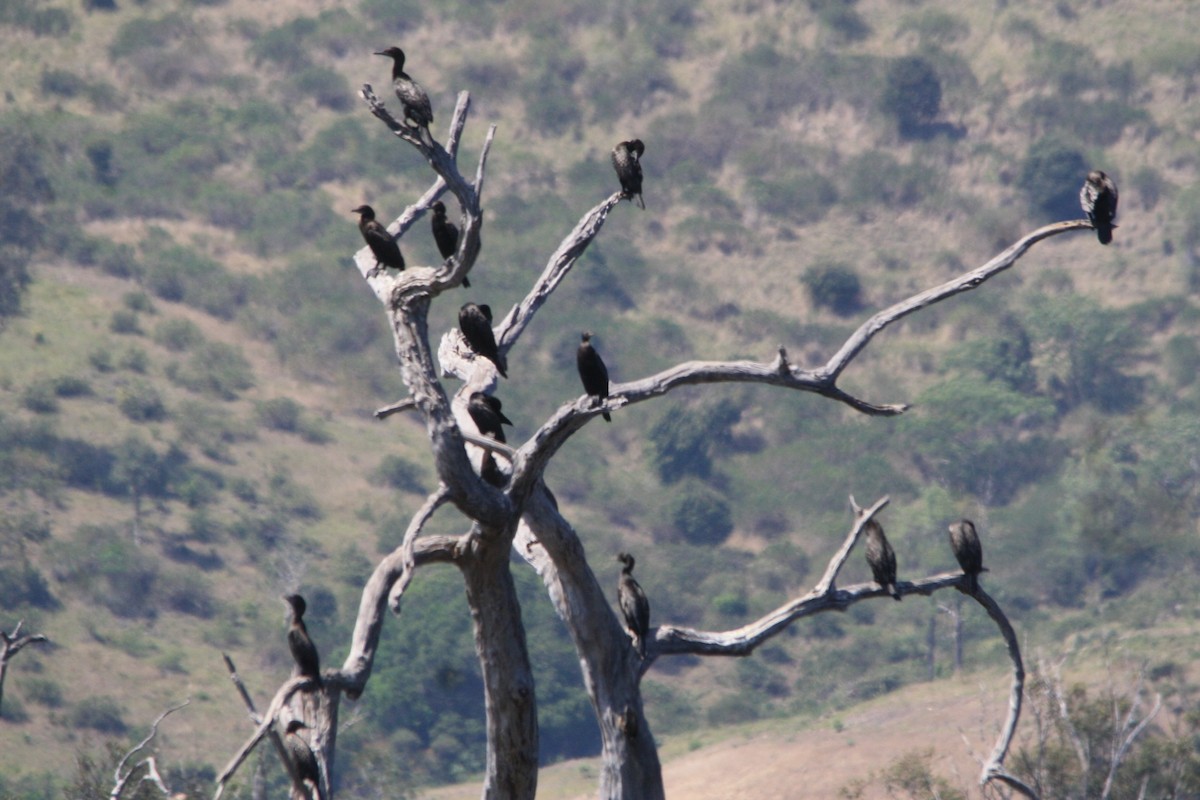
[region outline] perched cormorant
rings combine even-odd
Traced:
[[[296,665],[296,674],[314,679],[319,687],[320,677],[319,656],[316,647],[308,633],[303,619],[306,609],[306,602],[299,594],[291,594],[284,598],[291,608],[291,624],[287,635],[288,645]]]
[[[480,392],[473,392],[468,401],[468,412],[482,436],[491,436],[501,443],[506,443],[506,438],[501,424],[514,424],[502,412],[502,404],[499,398]]]
[[[592,332],[583,332],[581,336],[581,343],[577,351],[577,368],[586,393],[595,398],[593,406],[599,405],[609,396],[609,381],[607,368],[601,357],[591,344]],[[611,422],[611,416],[606,410],[602,415],[606,422]]]
[[[460,307],[459,322],[460,329],[472,351],[492,361],[502,376],[507,378],[506,361],[500,355],[492,327],[492,313],[490,307],[485,304],[478,305],[469,302]]]
[[[1112,240],[1112,229],[1118,226],[1112,224],[1117,212],[1118,200],[1118,190],[1114,181],[1102,171],[1093,170],[1088,175],[1085,183],[1080,190],[1080,205],[1096,230],[1100,243],[1107,246]]]
[[[979,573],[987,570],[982,564],[982,551],[980,541],[974,524],[970,520],[964,519],[949,526],[950,542],[955,556],[963,571],[968,577],[966,589],[972,594],[976,590]]]
[[[375,212],[370,205],[361,205],[351,211],[360,214],[359,227],[363,237],[376,259],[376,271],[382,266],[394,268],[403,271],[405,267],[405,262],[397,243],[385,227],[375,219]]]
[[[313,800],[319,800],[320,783],[318,762],[309,744],[297,733],[300,729],[309,727],[301,719],[292,719],[287,726],[285,740],[285,745],[301,783],[310,785]]]
[[[485,450],[481,462],[480,476],[488,483],[497,488],[503,489],[508,484],[508,478],[500,468],[491,451]]]
[[[432,219],[432,233],[440,254],[444,260],[455,254],[457,248],[459,233],[457,226],[452,223],[447,219],[445,205],[439,200],[432,205],[433,214]],[[462,286],[468,289],[471,285],[468,277],[464,276]]]
[[[391,47],[382,51],[377,51],[373,54],[391,57],[394,61],[392,74],[393,88],[402,105],[404,118],[414,123],[419,127],[427,129],[433,123],[433,115],[429,98],[425,90],[403,71],[406,58],[403,50],[398,47]]]
[[[611,154],[612,164],[618,176],[624,196],[635,200],[640,208],[645,208],[642,198],[642,169],[640,165],[640,159],[644,152],[644,143],[639,139],[617,143]]]
[[[626,626],[632,635],[634,645],[640,657],[645,658],[646,646],[646,639],[649,629],[650,610],[648,600],[644,591],[631,574],[635,564],[635,558],[627,553],[621,553],[616,557],[623,565],[618,587],[618,600]]]
[[[867,560],[873,574],[874,580],[889,594],[899,602],[902,598],[895,587],[897,570],[895,554],[884,533],[882,526],[874,520],[869,520],[864,527],[867,535],[865,551]]]

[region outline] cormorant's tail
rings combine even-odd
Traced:
[[[605,421],[607,422],[611,422],[611,416],[609,412],[605,411],[606,412],[602,412],[602,416]]]
[[[633,196],[639,208],[643,210],[646,208],[641,193],[639,193]]]
[[[893,599],[898,602],[902,600],[902,597],[896,588],[894,584],[889,584],[886,588]]]
[[[1099,241],[1102,245],[1107,245],[1111,243],[1113,237],[1112,232],[1113,228],[1118,227],[1114,225],[1105,225],[1107,226],[1097,227],[1097,233]]]

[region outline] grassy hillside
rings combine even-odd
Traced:
[[[167,0],[13,1],[0,10],[4,97],[0,126],[0,628],[23,620],[55,645],[14,659],[0,719],[0,792],[48,797],[83,752],[103,760],[105,743],[132,741],[165,706],[192,699],[162,730],[163,757],[203,779],[248,727],[218,656],[226,650],[262,702],[288,671],[281,594],[302,591],[327,665],[343,655],[361,581],[433,484],[420,423],[403,415],[378,423],[369,412],[403,395],[384,318],[349,262],[360,241],[350,209],[366,201],[391,218],[428,186],[429,170],[366,112],[354,93],[363,82],[386,88],[389,62],[370,53],[397,42],[432,98],[440,136],[458,90],[473,92],[463,158],[474,158],[489,122],[499,125],[487,182],[484,250],[468,291],[439,299],[431,318],[438,336],[468,298],[502,310],[518,300],[577,217],[617,187],[607,153],[618,139],[645,140],[645,213],[625,205],[513,351],[503,399],[519,440],[580,389],[571,359],[580,329],[592,329],[615,380],[633,379],[687,358],[770,358],[781,342],[797,362],[821,364],[866,314],[981,263],[1036,224],[1080,215],[1074,194],[1093,165],[1114,174],[1124,194],[1115,244],[1104,249],[1085,233],[1037,246],[1011,275],[908,320],[875,341],[844,377],[846,389],[875,402],[913,402],[901,419],[868,419],[816,398],[758,388],[716,387],[621,411],[611,426],[589,426],[560,456],[547,477],[583,536],[597,573],[616,578],[615,552],[632,548],[658,623],[735,626],[809,586],[846,529],[846,498],[894,497],[884,521],[906,577],[951,567],[945,524],[966,515],[981,527],[992,589],[1030,642],[1069,647],[1105,629],[1193,629],[1198,608],[1187,582],[1198,566],[1200,309],[1193,301],[1200,244],[1194,12],[1188,2],[951,4],[942,0],[765,2],[476,2]],[[928,678],[926,634],[936,603],[914,601],[814,619],[744,661],[660,660],[645,682],[650,718],[660,735],[781,715],[826,713]],[[346,790],[457,779],[479,770],[482,709],[467,617],[455,573],[422,573],[339,753]],[[517,568],[538,677],[545,760],[590,755],[598,742],[572,651],[534,577]],[[967,613],[968,667],[986,664],[998,647],[984,618]],[[433,239],[420,224],[400,242],[409,263],[433,263]],[[939,626],[936,676],[948,673],[948,625]],[[457,533],[467,522],[448,509],[430,530]],[[869,575],[856,558],[846,580]]]

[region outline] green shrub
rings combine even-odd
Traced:
[[[345,112],[350,110],[353,104],[354,94],[347,79],[339,73],[327,67],[319,66],[310,66],[290,76],[290,83],[299,94],[313,98],[317,105],[335,111]]]
[[[69,375],[59,377],[53,381],[54,391],[55,395],[62,398],[70,398],[88,396],[92,395],[92,390],[91,386],[86,379],[76,376]]]
[[[922,129],[936,119],[941,110],[942,92],[941,82],[932,64],[921,56],[905,56],[894,60],[887,70],[884,89],[880,102],[881,111],[895,119],[901,136],[910,137],[918,135]]]
[[[270,429],[288,432],[296,432],[300,429],[303,410],[300,404],[288,398],[277,398],[255,404],[255,415],[260,425]]]
[[[28,700],[48,708],[57,708],[62,706],[64,698],[62,690],[59,684],[53,680],[48,678],[28,677],[22,680],[22,693]]]
[[[168,379],[196,393],[205,394],[225,400],[234,400],[245,390],[254,386],[253,372],[250,365],[237,347],[223,343],[208,342],[194,349],[186,362],[182,364],[171,364],[167,370]]]
[[[27,606],[51,610],[59,608],[61,604],[53,594],[44,575],[29,563],[20,565],[14,564],[0,566],[0,608],[15,609]]]
[[[831,181],[816,171],[799,168],[793,168],[779,173],[778,177],[754,178],[747,181],[747,188],[751,196],[763,211],[775,217],[803,224],[821,220],[838,198],[837,190]]]
[[[805,272],[801,280],[805,286],[814,305],[826,308],[841,316],[846,316],[856,312],[862,307],[861,284],[857,275],[849,265],[842,263],[828,263],[809,267]]]
[[[110,319],[109,328],[113,333],[129,335],[140,335],[143,333],[140,326],[138,316],[136,312],[125,309],[119,309],[114,311]]]
[[[126,309],[135,312],[142,312],[150,314],[155,313],[155,308],[149,296],[144,293],[145,292],[128,292],[122,296],[122,302]]]
[[[359,7],[362,14],[383,31],[395,35],[403,34],[418,27],[423,20],[425,5],[418,0],[361,0]],[[485,87],[468,84],[462,88],[469,88],[474,92]]]
[[[131,421],[139,423],[164,420],[167,416],[167,410],[161,394],[151,385],[141,381],[137,381],[122,391],[118,404],[119,410]]]
[[[71,725],[77,729],[85,728],[108,734],[121,735],[126,732],[127,726],[123,719],[121,706],[115,699],[105,696],[94,696],[84,698],[75,705],[70,714]]]
[[[88,84],[83,78],[67,70],[53,69],[44,69],[40,81],[40,86],[43,93],[57,95],[62,97],[71,98],[83,93],[87,88]]]
[[[733,530],[733,520],[729,505],[719,493],[694,478],[681,483],[672,494],[668,509],[668,520],[672,532],[693,544],[700,545],[721,545]]]
[[[32,412],[42,414],[50,414],[57,413],[59,406],[52,381],[39,380],[26,387],[21,395],[22,406]]]
[[[424,491],[421,470],[410,462],[398,455],[393,454],[384,457],[372,474],[372,479],[395,489],[416,493]]]
[[[217,605],[211,582],[203,576],[190,569],[181,569],[166,575],[159,585],[162,600],[170,610],[208,620],[214,616]]]
[[[197,326],[189,320],[182,318],[167,318],[157,325],[153,333],[153,340],[158,344],[173,352],[186,352],[204,340],[203,334]]]
[[[1078,198],[1079,189],[1089,170],[1087,161],[1079,150],[1052,138],[1047,138],[1034,143],[1021,163],[1019,169],[1018,183],[1031,206],[1037,211],[1053,219],[1073,219],[1081,216]]]

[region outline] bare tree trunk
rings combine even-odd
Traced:
[[[538,729],[533,677],[529,662],[520,609],[510,568],[508,538],[489,540],[459,563],[465,579],[467,597],[474,625],[476,649],[483,676],[488,742],[486,779],[482,796],[487,800],[533,800],[536,791],[538,767]]]
[[[3,689],[9,661],[18,652],[27,645],[33,643],[44,643],[49,641],[47,637],[41,634],[29,634],[22,636],[20,633],[24,620],[18,622],[11,634],[0,630],[0,707],[2,709]]]

